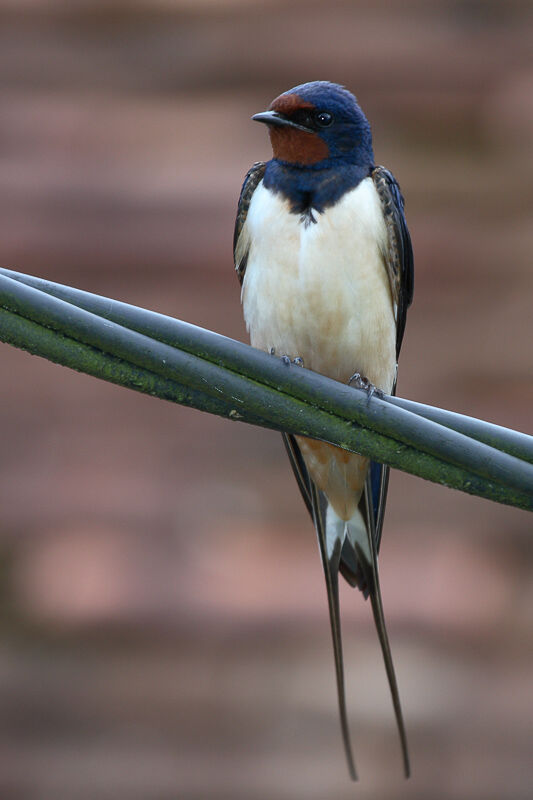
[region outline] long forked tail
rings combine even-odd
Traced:
[[[339,712],[342,736],[349,773],[352,780],[358,780],[353,755],[346,706],[341,628],[340,623],[339,592],[339,584],[338,579],[340,559],[343,541],[343,535],[334,537],[326,535],[324,515],[320,511],[320,500],[316,486],[311,481],[311,502],[314,520],[325,577],[334,654]]]
[[[368,474],[363,499],[355,515],[348,523],[344,523],[336,516],[331,508],[326,509],[327,501],[318,491],[310,477],[294,436],[284,434],[283,438],[292,467],[306,506],[312,517],[316,530],[325,576],[335,661],[338,701],[342,734],[350,776],[356,781],[356,775],[347,720],[338,592],[338,569],[350,585],[359,588],[365,597],[370,596],[374,620],[382,651],[400,738],[405,776],[409,778],[410,770],[407,740],[397,685],[384,618],[377,565],[377,551],[379,547],[388,480],[388,467],[372,464]],[[377,477],[379,482],[373,493],[372,479]],[[373,474],[373,466],[378,468]]]
[[[365,494],[366,504],[366,525],[368,545],[370,559],[363,551],[358,542],[354,542],[354,548],[359,562],[365,574],[375,625],[381,648],[388,680],[400,740],[405,778],[410,777],[410,763],[407,738],[394,667],[385,622],[379,579],[375,530],[375,519],[370,506],[371,500],[371,493],[370,476],[368,476]]]

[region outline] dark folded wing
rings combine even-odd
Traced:
[[[397,326],[396,351],[398,358],[404,334],[407,310],[413,299],[414,273],[413,256],[411,242],[404,214],[404,200],[401,194],[399,186],[393,175],[385,167],[377,166],[372,173],[372,178],[380,199],[387,229],[388,239],[388,252],[386,256],[386,262],[394,305]]]
[[[248,259],[249,247],[238,247],[242,231],[245,224],[252,196],[259,183],[262,179],[264,175],[266,166],[265,162],[255,162],[246,175],[240,194],[234,232],[233,245],[235,269],[240,282],[242,285]]]
[[[386,225],[388,244],[385,260],[391,289],[396,322],[396,355],[398,359],[405,329],[407,310],[413,299],[414,275],[413,255],[411,241],[404,214],[404,200],[397,182],[392,173],[382,166],[376,166],[371,176],[379,196]],[[371,461],[370,472],[370,487],[365,491],[372,494],[361,508],[364,516],[373,515],[372,529],[375,537],[376,552],[379,551],[388,487],[389,467]],[[394,395],[396,387],[396,380],[393,389]]]

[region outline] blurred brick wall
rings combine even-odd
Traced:
[[[0,0],[0,174],[0,264],[162,311],[234,337],[245,338],[231,253],[233,221],[240,184],[249,164],[270,154],[266,133],[248,119],[282,91],[302,81],[322,78],[342,82],[356,93],[373,126],[377,161],[392,169],[403,187],[415,250],[416,284],[401,361],[400,394],[531,431],[531,310],[533,78],[530,5],[518,2],[292,2],[61,2]],[[325,599],[313,532],[291,477],[278,436],[135,395],[2,346],[0,490],[0,709],[0,791],[5,798],[296,798],[351,797],[340,746]],[[352,592],[343,592],[348,691],[364,797],[523,798],[531,796],[531,522],[529,516],[394,473],[381,558],[385,603],[412,749],[414,778],[402,783],[393,717],[367,605]]]

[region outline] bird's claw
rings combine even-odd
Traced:
[[[287,355],[285,354],[281,356],[282,362],[287,366],[291,364],[302,367],[304,366],[304,362],[303,358],[299,357],[292,359]],[[274,347],[270,347],[270,355],[276,356],[276,352]]]
[[[356,388],[364,390],[367,392],[367,397],[369,401],[375,395],[380,398],[384,398],[384,392],[373,384],[364,376],[357,372],[350,377],[347,385],[353,386]]]

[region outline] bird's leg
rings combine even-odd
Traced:
[[[370,400],[374,394],[380,398],[384,398],[384,392],[373,384],[364,376],[357,372],[350,377],[347,385],[353,386],[356,388],[365,390],[367,393],[368,400]]]
[[[296,358],[292,359],[287,355],[283,355],[280,357],[284,364],[288,365],[292,364],[303,367],[304,365],[304,361],[302,357],[297,356]],[[276,355],[275,347],[271,347],[270,351],[270,355]]]

